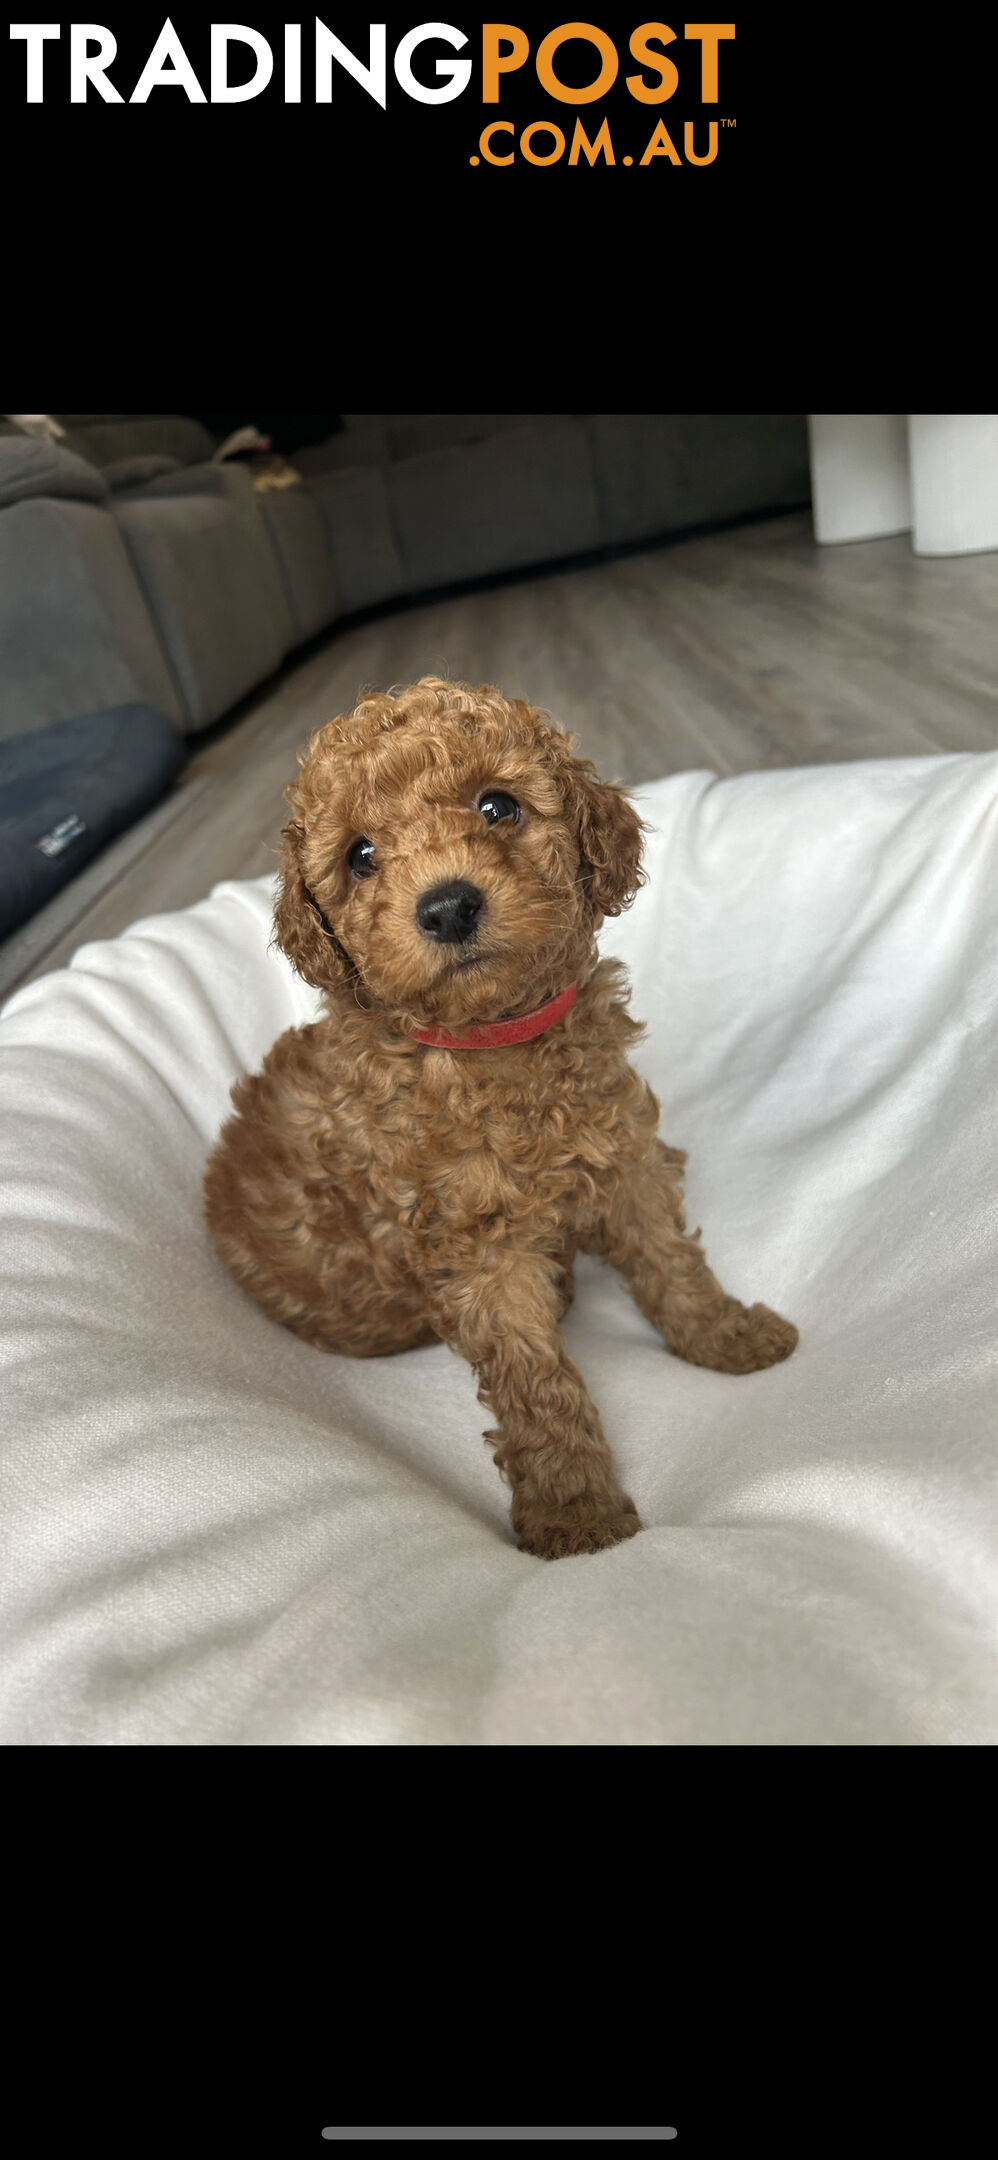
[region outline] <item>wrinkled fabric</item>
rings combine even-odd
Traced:
[[[589,1386],[645,1532],[605,1553],[547,1564],[517,1551],[470,1369],[440,1344],[369,1363],[324,1355],[274,1325],[225,1275],[200,1222],[200,1176],[234,1078],[319,1004],[270,945],[271,880],[221,885],[196,908],[143,922],[13,996],[0,1019],[0,1424],[4,1550],[0,1738],[17,1745],[978,1745],[998,1739],[998,1595],[995,1094],[998,957],[998,754],[869,762],[718,778],[689,772],[640,790],[650,880],[628,915],[606,926],[601,947],[626,959],[647,1035],[636,1057],[661,1100],[663,1137],[688,1150],[688,1220],[728,1290],[784,1311],[802,1331],[790,1362],[747,1378],[710,1373],[671,1358],[613,1273],[582,1259],[563,1338]]]

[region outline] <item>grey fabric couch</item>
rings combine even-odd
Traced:
[[[806,423],[804,415],[345,415],[343,432],[294,456],[322,512],[337,577],[341,612],[382,600],[737,518],[806,503],[810,486]]]
[[[248,518],[246,489],[234,476],[248,477],[244,468],[228,463],[222,468],[211,464],[216,440],[196,419],[172,415],[59,415],[67,445],[100,468],[115,498],[115,509],[144,498],[144,490],[173,473],[175,486],[159,485],[156,495],[206,492],[205,471],[216,477],[221,469],[230,485],[213,487],[236,507],[242,531],[243,570],[251,587],[272,582],[257,558],[255,576],[246,549],[253,551],[260,533],[249,539],[249,526],[261,524],[274,555],[283,592],[283,605],[270,591],[268,608],[271,666],[274,639],[295,645],[311,637],[330,622],[334,612],[333,581],[322,521],[316,505],[303,489],[256,495],[254,514]],[[194,702],[203,713],[217,698],[207,683]],[[156,593],[163,590],[153,571],[154,549],[142,549]],[[122,518],[123,525],[144,533],[154,521]],[[218,679],[223,672],[216,658],[212,671]],[[258,636],[251,632],[250,647],[260,644]],[[233,700],[230,696],[218,709],[224,711]],[[167,612],[176,620],[176,602]]]
[[[92,464],[62,446],[33,441],[8,428],[0,430],[0,738],[21,734],[88,712],[136,702],[153,704],[181,726],[184,712],[169,661],[135,572],[122,531],[111,513],[108,484]]]
[[[213,722],[276,669],[292,646],[312,631],[300,629],[293,596],[298,560],[293,526],[290,545],[278,553],[271,519],[259,514],[249,473],[240,465],[212,463],[214,440],[196,421],[180,416],[101,417],[56,415],[66,430],[65,444],[98,467],[109,486],[110,507],[121,531],[172,671],[186,729],[192,733]],[[310,596],[306,563],[306,616]]]
[[[116,494],[112,506],[173,670],[188,730],[194,732],[217,719],[276,670],[296,639],[282,571],[254,501],[251,480],[243,469],[208,463],[166,474]]]
[[[344,415],[343,431],[294,455],[302,484],[263,493],[245,464],[212,462],[213,438],[197,421],[180,415],[56,415],[66,432],[55,450],[0,429],[0,732],[133,700],[152,702],[191,734],[213,722],[277,669],[288,653],[335,621],[373,604],[806,501],[809,489],[806,419],[790,415]]]
[[[57,443],[35,441],[0,421],[0,738],[120,707],[151,706],[189,736],[218,719],[279,668],[286,655],[334,622],[373,605],[735,518],[798,506],[809,497],[808,440],[803,415],[346,415],[341,431],[294,454],[295,485],[266,489],[261,467],[214,459],[215,440],[196,419],[174,415],[57,415],[64,432]]]

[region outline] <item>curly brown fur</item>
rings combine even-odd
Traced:
[[[598,1550],[641,1529],[632,1501],[621,1491],[596,1411],[558,1333],[578,1249],[609,1260],[675,1355],[724,1372],[749,1373],[790,1355],[798,1332],[762,1304],[747,1309],[720,1288],[683,1221],[681,1153],[657,1139],[658,1102],[626,1058],[642,1029],[627,1013],[624,969],[596,955],[601,921],[628,906],[640,882],[641,824],[622,789],[605,783],[542,712],[490,689],[428,678],[397,695],[371,695],[312,737],[290,800],[274,935],[299,974],[324,993],[325,1017],[281,1036],[258,1074],[241,1080],[205,1174],[206,1216],[218,1254],[244,1288],[276,1319],[322,1349],[358,1356],[385,1354],[441,1338],[475,1367],[481,1399],[496,1415],[495,1459],[512,1488],[512,1523],[525,1550],[548,1558]],[[573,981],[579,996],[564,1020],[532,1040],[499,1048],[447,1050],[413,1041],[415,1026],[455,1030],[531,1011]],[[482,909],[464,943],[442,944],[417,923],[416,904],[457,879],[476,888]],[[477,805],[501,788],[521,813],[489,825]],[[362,837],[376,850],[357,877],[349,857]]]

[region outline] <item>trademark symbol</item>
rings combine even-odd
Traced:
[[[736,127],[736,119],[732,118],[726,118],[721,120],[721,125],[725,127]]]

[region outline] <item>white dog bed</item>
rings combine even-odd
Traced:
[[[7,1744],[980,1744],[998,1739],[995,1639],[998,1616],[995,1077],[998,1060],[998,755],[967,754],[717,778],[686,773],[640,791],[651,883],[601,941],[631,964],[634,1010],[649,1022],[640,1062],[661,1099],[663,1136],[688,1150],[688,1214],[726,1288],[792,1316],[802,1339],[790,1363],[745,1379],[716,1375],[669,1357],[614,1275],[583,1260],[565,1330],[646,1531],[601,1555],[547,1564],[517,1552],[471,1371],[442,1345],[367,1363],[322,1355],[273,1324],[223,1273],[200,1222],[201,1170],[235,1076],[318,1004],[269,944],[272,883],[225,884],[190,911],[143,922],[12,997],[0,1021],[0,1415],[6,1560],[1,1736]]]

